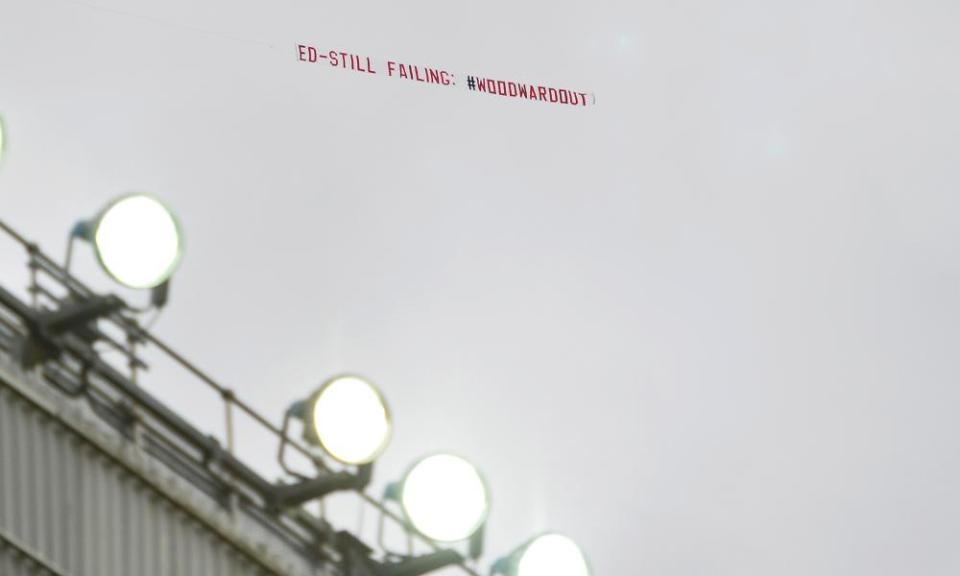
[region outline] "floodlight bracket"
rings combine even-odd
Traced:
[[[462,564],[464,560],[460,554],[453,550],[445,549],[418,556],[406,557],[398,561],[382,562],[371,558],[372,549],[351,534],[345,531],[337,532],[337,544],[341,551],[344,565],[344,573],[348,576],[419,576],[430,573],[455,564]]]
[[[315,478],[304,480],[294,484],[273,486],[267,495],[267,505],[276,511],[301,505],[312,500],[324,497],[335,492],[344,491],[362,491],[371,481],[373,464],[365,464],[357,467],[356,472],[341,471],[337,472],[323,472]]]
[[[168,279],[151,289],[150,298],[150,302],[153,307],[157,309],[163,308],[169,300],[170,284],[170,279]]]
[[[315,396],[311,395],[308,399],[300,400],[291,404],[287,411],[287,417],[297,419],[304,423],[302,430],[302,437],[308,444],[319,447],[320,443],[318,436],[312,426],[308,425],[309,413],[308,415],[309,408],[312,404]]]
[[[346,531],[340,531],[336,533],[335,543],[340,553],[341,558],[342,570],[345,576],[377,576],[375,571],[376,562],[370,558],[373,550],[353,534]]]
[[[74,330],[102,317],[118,311],[124,307],[125,303],[118,297],[113,295],[95,296],[87,299],[70,301],[56,310],[39,313],[37,319],[37,324],[45,330],[53,334],[59,334]]]
[[[377,576],[420,576],[464,561],[463,557],[454,550],[445,549],[418,556],[407,558],[398,562],[380,563],[376,569]]]
[[[29,369],[47,360],[58,358],[63,347],[59,339],[70,332],[89,342],[97,338],[96,332],[89,325],[96,320],[114,313],[124,308],[125,304],[120,298],[114,295],[107,296],[95,296],[79,300],[64,301],[60,307],[54,310],[37,312],[30,318],[24,320],[30,336],[25,340],[20,351],[20,360],[23,367]]]
[[[486,521],[475,531],[471,536],[468,542],[468,553],[470,557],[475,560],[480,558],[483,555],[484,548]]]

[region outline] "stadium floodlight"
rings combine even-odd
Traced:
[[[73,238],[81,238],[92,243],[99,262],[108,275],[124,286],[137,289],[157,288],[167,282],[180,262],[183,243],[180,227],[175,217],[165,204],[152,195],[137,193],[119,197],[112,201],[91,220],[80,222],[75,226],[71,235],[71,243],[68,247],[67,267],[68,269]]]
[[[534,538],[510,554],[495,563],[491,572],[508,576],[590,576],[590,570],[587,560],[579,546],[569,537],[556,533],[546,533]]]
[[[387,492],[398,499],[409,524],[422,535],[434,541],[448,543],[465,540],[480,532],[489,511],[489,493],[485,482],[475,466],[459,456],[443,453],[428,456],[417,461],[408,471],[399,486],[394,486]]]
[[[304,422],[304,435],[308,442],[318,445],[333,458],[342,464],[356,467],[356,472],[345,471],[333,472],[324,469],[318,477],[304,480],[296,484],[272,487],[268,496],[269,504],[276,509],[289,508],[334,492],[347,490],[360,491],[368,485],[372,475],[372,462],[384,451],[390,440],[392,427],[389,409],[380,391],[369,381],[354,375],[340,375],[327,380],[306,400],[295,402],[285,414],[278,460],[282,468],[290,474],[303,477],[287,467],[284,458],[289,420],[294,417]]]
[[[326,453],[339,462],[348,465],[361,465],[373,462],[386,448],[391,438],[392,428],[390,412],[385,400],[379,389],[366,379],[353,375],[339,375],[326,381],[305,401],[295,403],[289,411],[304,422],[304,430],[306,439],[321,446]]]

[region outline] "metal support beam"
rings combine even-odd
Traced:
[[[318,477],[300,482],[296,484],[273,486],[267,496],[268,504],[276,510],[298,506],[312,500],[323,497],[334,492],[350,490],[361,491],[369,484],[372,476],[372,463],[359,466],[356,473],[345,472],[323,473]]]
[[[439,550],[423,555],[405,558],[395,562],[380,562],[370,557],[372,549],[348,532],[342,531],[337,533],[337,545],[343,555],[344,572],[346,576],[422,576],[452,565],[463,565],[464,559],[459,553],[453,550]]]
[[[20,361],[27,370],[47,360],[59,358],[65,346],[60,340],[65,334],[73,333],[83,340],[88,342],[96,338],[96,332],[90,330],[89,325],[96,320],[116,312],[124,308],[124,302],[116,296],[98,296],[70,302],[55,310],[49,311],[37,311],[25,305],[4,288],[0,287],[0,302],[19,316],[29,335],[20,349]]]

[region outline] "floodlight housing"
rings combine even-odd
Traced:
[[[180,226],[172,211],[159,199],[149,194],[133,193],[116,198],[110,202],[91,220],[80,222],[75,226],[72,236],[84,239],[92,243],[99,263],[106,273],[119,283],[130,288],[139,289],[155,288],[167,282],[178,266],[182,256],[183,240]]]
[[[375,385],[360,376],[346,374],[333,377],[322,384],[306,401],[297,403],[290,410],[303,421],[305,436],[307,440],[320,446],[328,454],[338,462],[349,465],[361,465],[371,463],[379,457],[389,444],[392,434],[392,421],[389,408],[382,394]]]
[[[399,486],[390,491],[398,500],[411,527],[424,536],[436,542],[451,543],[465,540],[478,533],[485,523],[489,510],[489,493],[486,482],[475,466],[461,457],[445,453],[440,453],[427,456],[419,460],[410,467]]]
[[[491,572],[508,576],[590,576],[591,572],[588,561],[579,546],[568,536],[558,533],[548,532],[533,538],[510,554],[495,563]]]

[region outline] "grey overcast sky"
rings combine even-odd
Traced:
[[[119,193],[142,189],[174,204],[188,236],[185,257],[157,332],[273,418],[328,375],[347,370],[365,374],[384,388],[396,417],[396,436],[377,470],[374,494],[422,453],[449,448],[476,461],[485,472],[495,498],[488,531],[489,560],[544,528],[565,531],[585,545],[598,575],[955,575],[960,573],[960,112],[960,4],[954,1],[730,0],[323,2],[319,0],[0,0],[0,112],[8,127],[8,149],[0,170],[0,216],[59,257],[70,225]],[[482,75],[595,92],[597,106],[574,109],[298,63],[296,43]],[[220,407],[182,374],[160,365],[144,385],[212,433],[222,430]],[[272,442],[245,430],[242,453],[264,473],[274,474]],[[5,244],[0,249],[2,283],[23,286],[22,255]],[[113,289],[85,249],[77,255],[77,273],[102,289]],[[340,527],[358,528],[357,503],[344,500],[330,514]]]

